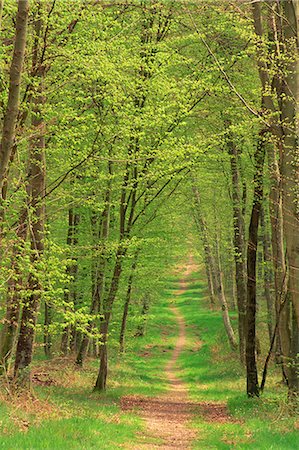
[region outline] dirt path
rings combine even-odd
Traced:
[[[143,437],[147,442],[142,442],[133,448],[137,450],[141,449],[153,449],[157,448],[162,449],[189,449],[192,441],[196,435],[195,431],[188,427],[188,423],[192,416],[192,408],[194,411],[194,404],[188,401],[188,391],[186,385],[179,379],[178,374],[177,361],[186,344],[186,332],[184,319],[176,306],[170,306],[171,309],[176,318],[179,328],[179,333],[172,356],[165,369],[165,374],[169,382],[169,389],[167,393],[162,396],[155,398],[130,398],[128,397],[123,399],[123,409],[132,409],[136,407],[140,409],[142,416],[146,423],[147,435]],[[191,259],[187,266],[183,278],[180,282],[180,290],[176,291],[176,295],[181,295],[187,288],[185,277],[194,271],[194,265]],[[150,437],[154,438],[155,442],[148,444]],[[156,443],[157,437],[161,443]]]

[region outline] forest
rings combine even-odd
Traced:
[[[130,449],[297,449],[299,445],[299,164],[299,0],[0,0],[0,448],[7,450]]]

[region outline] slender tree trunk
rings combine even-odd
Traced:
[[[45,301],[44,318],[44,352],[46,356],[46,357],[51,358],[52,341],[50,329],[50,326],[52,322],[52,307],[46,302]]]
[[[264,289],[264,295],[266,300],[267,308],[267,322],[269,338],[269,342],[271,343],[273,332],[274,308],[274,304],[272,296],[271,287],[272,274],[271,269],[271,260],[272,262],[271,254],[271,250],[270,237],[268,229],[268,222],[265,216],[265,209],[266,208],[262,207],[261,212],[261,227],[262,231],[263,253],[263,267]]]
[[[2,29],[2,22],[3,12],[3,8],[4,0],[0,0],[0,32]]]
[[[238,150],[231,137],[229,138],[228,145],[231,166],[232,188],[233,215],[234,235],[234,251],[236,284],[237,294],[238,316],[239,346],[241,363],[245,363],[245,325],[246,303],[246,269],[245,226],[243,212],[243,200],[241,190],[240,174],[239,172],[240,158]]]
[[[223,283],[223,275],[221,266],[219,246],[219,237],[217,233],[216,244],[216,256],[214,264],[215,266],[215,270],[217,283],[217,287],[219,303],[221,308],[222,316],[225,329],[231,347],[233,351],[238,347],[235,336],[234,331],[231,325],[227,303]]]
[[[8,281],[6,305],[6,312],[0,338],[0,359],[2,367],[7,368],[12,355],[19,322],[20,310],[21,302],[20,291],[23,287],[24,280],[21,265],[20,267],[20,262],[23,256],[23,249],[27,233],[27,208],[24,208],[20,216],[19,224],[16,233],[16,242],[14,245],[11,260],[11,275]]]
[[[111,314],[112,307],[116,296],[119,284],[121,274],[122,270],[122,260],[125,255],[126,251],[123,249],[121,243],[116,254],[116,259],[112,278],[108,295],[104,305],[104,316],[101,322],[100,330],[101,336],[102,344],[100,348],[100,365],[98,375],[94,389],[94,390],[98,391],[102,391],[106,390],[106,384],[108,368],[107,344],[109,325]]]
[[[29,0],[18,0],[18,9],[16,19],[16,29],[14,47],[10,70],[9,86],[7,107],[4,115],[2,135],[0,149],[0,194],[2,197],[2,189],[5,179],[14,143],[15,133],[19,109],[20,93],[22,70],[24,59],[26,44],[29,7]]]
[[[126,327],[129,308],[130,303],[131,299],[132,288],[135,271],[136,271],[138,255],[138,250],[137,250],[134,256],[134,258],[132,264],[131,271],[129,276],[126,295],[123,312],[121,327],[119,341],[120,349],[120,353],[124,353],[124,346]]]
[[[34,210],[32,219],[30,232],[31,242],[31,263],[33,269],[29,276],[28,287],[30,294],[23,306],[19,335],[16,353],[15,368],[15,377],[18,377],[20,383],[25,385],[30,381],[28,377],[29,373],[28,371],[32,358],[36,322],[42,287],[39,280],[38,274],[35,273],[43,255],[44,245],[44,206],[42,198],[45,191],[45,156],[44,152],[45,146],[45,142],[43,121],[40,115],[40,107],[43,102],[42,92],[40,90],[38,95],[35,99],[34,115],[32,119],[32,123],[35,129],[39,129],[41,133],[38,137],[32,139],[31,143],[30,166],[30,171],[31,177],[30,181],[31,193],[31,204]]]
[[[208,290],[210,298],[210,302],[211,310],[215,308],[216,299],[215,301],[216,297],[214,286],[213,276],[211,266],[210,257],[208,254],[208,247],[205,243],[204,245],[205,259],[205,264],[206,274],[208,285]]]
[[[43,81],[44,73],[43,68],[38,65],[39,40],[42,28],[41,15],[40,8],[35,23],[35,36],[33,52],[33,72],[36,72],[37,86],[36,91],[33,97],[33,104],[32,125],[37,134],[31,138],[30,143],[29,174],[30,174],[29,185],[29,204],[32,211],[31,219],[29,222],[31,246],[31,260],[32,270],[29,276],[28,283],[29,297],[23,305],[19,336],[17,346],[14,373],[20,384],[26,386],[30,385],[30,366],[32,359],[36,324],[38,309],[40,302],[42,287],[40,283],[38,272],[38,266],[42,259],[44,248],[44,230],[45,210],[43,197],[45,193],[45,127],[42,115],[43,113],[42,108],[44,104],[43,85]]]
[[[256,361],[256,273],[256,267],[258,240],[258,227],[263,195],[263,170],[265,155],[265,139],[264,132],[261,131],[257,149],[255,155],[255,165],[253,202],[249,230],[247,257],[247,297],[246,320],[246,359],[247,381],[247,395],[250,397],[259,396],[259,392],[258,375]]]
[[[286,74],[282,84],[283,95],[281,105],[281,116],[283,132],[283,155],[282,159],[283,193],[284,235],[286,244],[289,276],[288,288],[288,294],[290,301],[290,313],[292,314],[287,331],[288,336],[285,336],[286,329],[281,337],[282,351],[286,367],[290,399],[298,404],[298,355],[293,353],[298,347],[299,307],[299,191],[299,147],[298,143],[299,135],[299,70],[298,3],[294,0],[285,0],[282,5],[285,20],[283,20],[283,47],[286,57]]]
[[[212,250],[210,245],[206,228],[205,223],[199,209],[200,203],[199,204],[200,199],[198,189],[195,187],[192,188],[195,200],[195,207],[193,211],[194,220],[202,241],[204,251],[205,263],[207,277],[211,308],[214,309],[217,301],[217,287],[215,269],[213,262],[213,257]]]
[[[137,337],[142,337],[145,335],[146,323],[149,310],[150,303],[150,299],[148,293],[144,294],[142,300],[141,319],[140,323],[137,328],[136,332],[134,336]]]
[[[214,256],[211,249],[209,244],[207,226],[201,212],[201,205],[200,194],[198,189],[194,182],[193,183],[192,188],[194,196],[195,208],[195,216],[197,225],[202,237],[203,242],[207,252],[211,266],[212,272],[214,275],[214,281],[215,289],[221,309],[222,313],[223,321],[225,329],[231,348],[235,350],[237,347],[237,345],[233,329],[230,320],[228,312],[228,308],[224,290],[223,281],[223,276],[220,261],[220,257],[218,249],[219,244],[217,239],[217,244],[216,259]]]
[[[80,215],[77,213],[75,213],[73,208],[69,208],[68,215],[68,223],[67,244],[71,250],[72,259],[72,263],[67,269],[67,273],[71,278],[69,290],[65,292],[64,299],[66,309],[68,304],[75,305],[77,301],[76,284],[76,280],[78,272],[78,268],[77,257],[74,257],[74,250],[78,243],[78,228],[80,221]],[[71,325],[65,325],[62,335],[61,342],[61,351],[63,355],[67,355],[70,349],[71,329]]]

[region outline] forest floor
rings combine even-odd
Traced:
[[[128,449],[189,449],[294,450],[298,448],[298,419],[288,416],[285,400],[286,388],[281,385],[279,371],[271,364],[265,392],[260,399],[246,399],[244,369],[239,365],[237,353],[231,352],[225,338],[220,311],[210,311],[204,286],[193,262],[189,260],[188,269],[182,267],[166,281],[158,301],[152,308],[145,337],[127,340],[127,352],[121,357],[117,350],[117,332],[114,341],[115,348],[111,355],[108,390],[106,394],[91,393],[97,370],[98,362],[92,358],[87,361],[84,368],[79,370],[74,368],[73,357],[47,360],[37,350],[33,372],[34,397],[14,397],[4,379],[0,392],[0,448],[7,450],[38,450],[99,449],[103,450]],[[259,323],[259,334],[266,330],[265,324]],[[236,313],[230,315],[235,328]],[[134,335],[134,322],[128,332]],[[259,362],[260,368],[264,360],[261,355]]]

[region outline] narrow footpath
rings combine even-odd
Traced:
[[[165,370],[165,374],[169,384],[169,388],[167,393],[159,397],[151,398],[142,398],[127,400],[128,404],[123,405],[124,409],[128,409],[139,408],[141,417],[145,420],[146,426],[146,432],[138,445],[133,447],[134,450],[145,449],[182,449],[187,450],[191,448],[191,443],[196,437],[195,431],[190,428],[190,422],[194,413],[194,403],[188,401],[188,391],[187,387],[178,376],[178,372],[177,361],[186,344],[186,328],[184,319],[175,305],[169,306],[176,318],[179,328],[179,334],[170,360],[166,366]],[[188,288],[185,279],[194,269],[193,261],[190,260],[185,270],[184,277],[180,282],[180,288],[174,295],[180,295]],[[148,443],[149,439],[153,439],[152,443]]]

